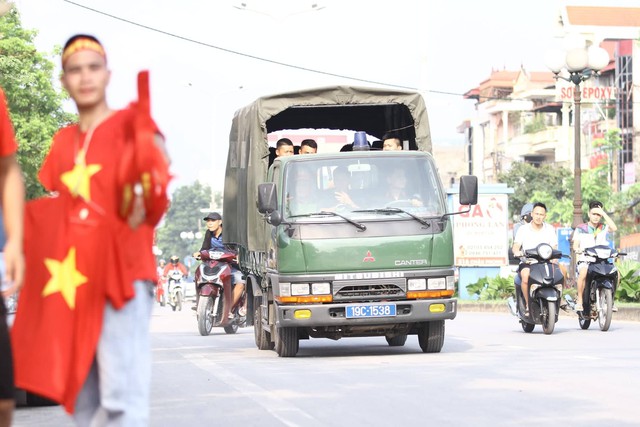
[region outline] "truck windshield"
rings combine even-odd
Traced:
[[[386,155],[381,152],[361,157],[349,155],[339,158],[318,156],[313,161],[307,158],[303,161],[289,163],[285,172],[284,189],[282,203],[284,216],[288,218],[298,218],[322,212],[348,213],[349,218],[360,216],[385,215],[397,213],[399,218],[409,219],[413,216],[420,217],[436,217],[445,214],[444,196],[440,190],[439,179],[430,157],[421,155],[414,156],[394,155]]]

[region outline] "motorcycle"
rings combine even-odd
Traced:
[[[536,324],[541,324],[545,334],[552,334],[557,321],[564,281],[564,277],[558,265],[550,261],[554,259],[559,259],[563,256],[561,252],[553,249],[550,245],[543,243],[534,248],[525,251],[522,261],[530,264],[529,287],[529,315],[525,315],[525,303],[520,283],[516,285],[516,299],[514,303],[513,296],[509,298],[508,304],[512,314],[518,318],[524,332],[531,333],[534,329]]]
[[[235,252],[226,250],[225,251],[203,250],[200,254],[201,263],[196,270],[195,277],[195,282],[197,298],[196,313],[199,333],[203,336],[209,335],[213,327],[223,327],[226,334],[235,334],[242,323],[246,322],[246,317],[240,316],[238,310],[243,306],[246,295],[245,293],[236,306],[232,308],[233,294],[231,279],[231,264],[236,258]]]
[[[173,311],[181,311],[183,306],[184,298],[184,291],[182,283],[183,275],[181,271],[177,269],[173,269],[168,272],[167,286],[168,294],[168,304],[172,307]]]
[[[615,258],[626,255],[626,253],[617,252],[606,245],[599,245],[584,249],[584,255],[590,258],[587,273],[585,286],[582,297],[583,305],[583,310],[577,312],[581,329],[588,329],[592,320],[598,320],[601,331],[607,331],[611,324],[613,309],[613,301],[618,281],[618,270],[614,263]],[[575,302],[568,294],[565,298],[570,308],[575,311]]]

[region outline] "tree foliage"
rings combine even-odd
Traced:
[[[205,214],[200,210],[210,205],[212,192],[209,186],[204,186],[198,182],[180,187],[173,192],[170,205],[162,225],[158,228],[156,236],[156,245],[162,252],[161,256],[166,259],[173,255],[177,255],[182,259],[200,249],[202,242],[202,238],[184,239],[180,237],[182,232],[191,232],[195,235],[196,231],[204,234],[205,228],[202,219]]]
[[[572,200],[573,190],[573,184],[572,173],[567,169],[545,164],[537,167],[525,162],[518,162],[513,164],[511,168],[508,172],[499,174],[499,181],[505,183],[510,187],[514,189],[514,193],[510,195],[509,206],[509,212],[511,217],[519,215],[521,209],[526,203],[530,203],[543,200],[535,199],[537,191],[539,198],[541,192],[547,195],[546,199],[555,202],[546,205],[551,208],[557,201]]]
[[[37,178],[37,173],[48,150],[51,139],[58,129],[74,120],[74,115],[64,112],[62,103],[66,96],[64,92],[53,85],[54,64],[46,55],[37,51],[33,42],[37,32],[22,28],[19,13],[15,8],[0,20],[0,82],[7,96],[11,116],[19,146],[17,157],[24,173],[28,200],[45,193]]]

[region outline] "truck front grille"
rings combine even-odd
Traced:
[[[392,278],[388,279],[384,279],[333,281],[333,301],[350,300],[364,300],[377,299],[400,298],[405,296],[406,292],[406,280],[403,278]]]

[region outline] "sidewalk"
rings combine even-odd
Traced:
[[[510,313],[506,300],[504,301],[484,302],[480,302],[458,299],[458,310],[464,312],[495,312]],[[613,320],[634,321],[640,321],[640,306],[636,307],[618,306],[618,312],[613,314]],[[560,316],[576,316],[573,312],[568,313],[560,309]]]

